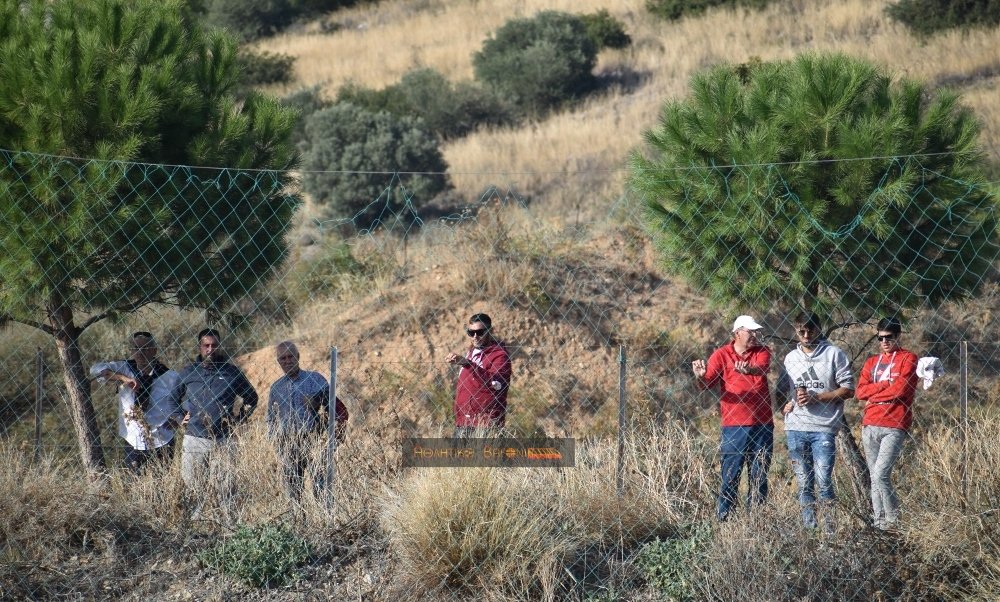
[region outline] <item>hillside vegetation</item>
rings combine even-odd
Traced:
[[[695,391],[689,364],[726,340],[734,312],[709,305],[704,295],[660,271],[655,250],[639,224],[640,203],[626,191],[626,156],[638,148],[666,99],[687,95],[690,75],[710,65],[790,58],[807,51],[838,51],[883,65],[894,73],[956,88],[983,124],[981,143],[993,164],[1000,164],[1000,29],[949,32],[921,41],[884,15],[885,1],[781,0],[760,11],[719,9],[671,23],[651,17],[640,0],[604,3],[593,0],[392,0],[336,12],[307,25],[255,42],[255,49],[295,56],[295,81],[266,90],[279,96],[317,85],[328,100],[349,82],[382,89],[415,68],[432,67],[454,82],[472,79],[472,54],[505,21],[547,9],[588,14],[603,8],[625,24],[633,45],[601,52],[595,72],[604,88],[574,108],[516,126],[483,129],[443,143],[453,190],[423,211],[420,224],[408,213],[373,231],[353,231],[308,200],[296,215],[290,259],[267,293],[242,304],[251,327],[225,330],[224,343],[262,395],[279,375],[272,345],[288,338],[300,344],[303,368],[328,371],[331,346],[339,350],[338,392],[351,408],[349,435],[337,452],[333,508],[309,493],[295,505],[281,488],[278,463],[258,414],[225,459],[238,493],[228,504],[210,501],[199,521],[190,519],[177,462],[136,479],[117,470],[92,483],[81,477],[56,375],[48,375],[43,459],[31,458],[33,353],[38,346],[50,366],[56,355],[45,339],[17,325],[5,332],[0,427],[0,599],[104,598],[131,599],[611,600],[991,599],[1000,588],[1000,471],[1000,357],[996,273],[990,274],[977,298],[915,312],[905,340],[918,354],[942,357],[948,373],[918,396],[917,422],[895,475],[905,514],[900,530],[884,534],[865,525],[869,501],[858,496],[838,459],[839,532],[830,540],[800,531],[792,474],[778,420],[769,507],[719,526],[713,519],[718,477],[716,397]],[[515,356],[509,431],[575,437],[576,468],[563,470],[403,469],[400,460],[401,437],[449,435],[455,372],[443,358],[466,347],[465,320],[475,311],[487,311]],[[284,584],[258,588],[204,560],[219,542],[236,542],[247,526],[286,526],[308,557]],[[192,355],[205,315],[154,307],[115,323],[95,326],[84,335],[85,363],[122,354],[123,332],[156,330],[167,363],[179,367]],[[959,344],[969,344],[972,414],[970,430],[959,423]],[[834,335],[858,366],[872,347],[871,328],[855,324]],[[771,328],[774,357],[784,356],[791,332],[777,307],[756,317]],[[113,391],[95,387],[106,447],[115,447]],[[619,379],[623,348],[626,355],[627,438],[617,456]],[[851,403],[847,414],[857,436],[860,415]],[[317,462],[326,445],[315,442]]]

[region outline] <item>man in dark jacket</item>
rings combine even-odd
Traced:
[[[198,333],[199,356],[180,372],[178,381],[171,394],[171,400],[185,412],[180,424],[187,426],[182,445],[182,477],[187,487],[194,487],[202,474],[208,469],[213,452],[226,443],[234,427],[248,420],[258,402],[258,395],[241,370],[230,362],[221,348],[218,331],[207,328]],[[221,480],[223,475],[213,475],[213,480]],[[219,483],[224,490],[231,488]],[[241,399],[241,404],[237,406],[237,399]]]
[[[456,424],[455,437],[469,436],[477,430],[495,429],[504,426],[507,403],[507,395],[512,372],[511,361],[504,344],[493,337],[491,317],[484,313],[477,313],[470,318],[466,333],[472,340],[472,344],[464,356],[452,353],[447,356],[448,363],[462,366],[459,374],[454,405]]]

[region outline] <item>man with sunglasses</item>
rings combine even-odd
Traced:
[[[491,317],[484,313],[475,313],[470,319],[465,333],[473,340],[465,356],[452,353],[447,356],[447,362],[461,367],[459,374],[454,405],[456,426],[454,437],[470,437],[477,431],[500,428],[504,425],[507,403],[507,395],[512,372],[511,360],[504,344],[493,337]]]
[[[834,502],[833,471],[836,454],[835,437],[842,421],[844,401],[854,396],[854,381],[849,358],[841,349],[829,342],[823,334],[819,317],[814,313],[802,312],[792,319],[798,342],[797,347],[787,354],[784,361],[784,373],[779,381],[779,394],[790,400],[783,406],[783,411],[789,456],[798,484],[798,494],[803,525],[811,530],[817,527],[817,507],[814,489],[818,488],[825,534],[832,534],[836,527]]]
[[[862,440],[870,475],[874,525],[881,530],[892,528],[898,520],[899,500],[890,479],[892,469],[901,451],[912,421],[912,407],[917,385],[917,356],[900,346],[901,324],[896,318],[884,318],[877,324],[877,336],[881,353],[868,357],[862,369],[857,390],[857,399],[863,403],[863,417]]]
[[[170,418],[178,409],[170,398],[170,394],[178,379],[178,374],[158,361],[158,348],[152,334],[143,330],[133,334],[129,339],[130,359],[119,361],[100,362],[90,367],[90,374],[100,382],[117,382],[119,404],[118,433],[127,443],[123,462],[130,471],[140,473],[150,460],[169,461],[173,454],[174,432]]]
[[[747,508],[762,504],[766,501],[768,490],[767,476],[773,449],[773,413],[767,379],[771,358],[770,350],[757,339],[762,328],[750,315],[742,315],[735,320],[732,331],[732,341],[712,353],[707,363],[699,359],[691,363],[698,388],[708,389],[718,385],[720,389],[721,437],[721,485],[718,497],[717,516],[720,521],[725,521],[733,508],[738,506],[738,487],[744,463],[748,473]]]

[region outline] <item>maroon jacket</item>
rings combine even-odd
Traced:
[[[462,367],[459,374],[454,405],[456,427],[485,427],[500,426],[504,425],[507,402],[507,395],[512,372],[512,365],[507,351],[502,342],[495,341],[480,350],[472,346],[465,356],[473,365],[469,367]]]

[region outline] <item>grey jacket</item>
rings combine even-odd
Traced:
[[[841,349],[824,338],[818,341],[812,353],[803,352],[801,345],[787,354],[784,360],[784,373],[779,382],[778,391],[785,399],[794,400],[794,389],[802,386],[815,393],[832,391],[841,387],[854,388],[854,381],[849,358]],[[791,412],[785,416],[785,431],[831,432],[836,433],[840,426],[844,404],[843,399],[833,402],[820,402],[802,406],[795,404]]]
[[[171,393],[171,400],[191,415],[186,433],[196,437],[219,439],[227,437],[235,425],[247,421],[258,403],[258,394],[239,368],[228,362],[215,362],[206,367],[199,359],[181,370],[178,382]],[[238,396],[242,400],[243,406],[238,418],[232,414]]]

